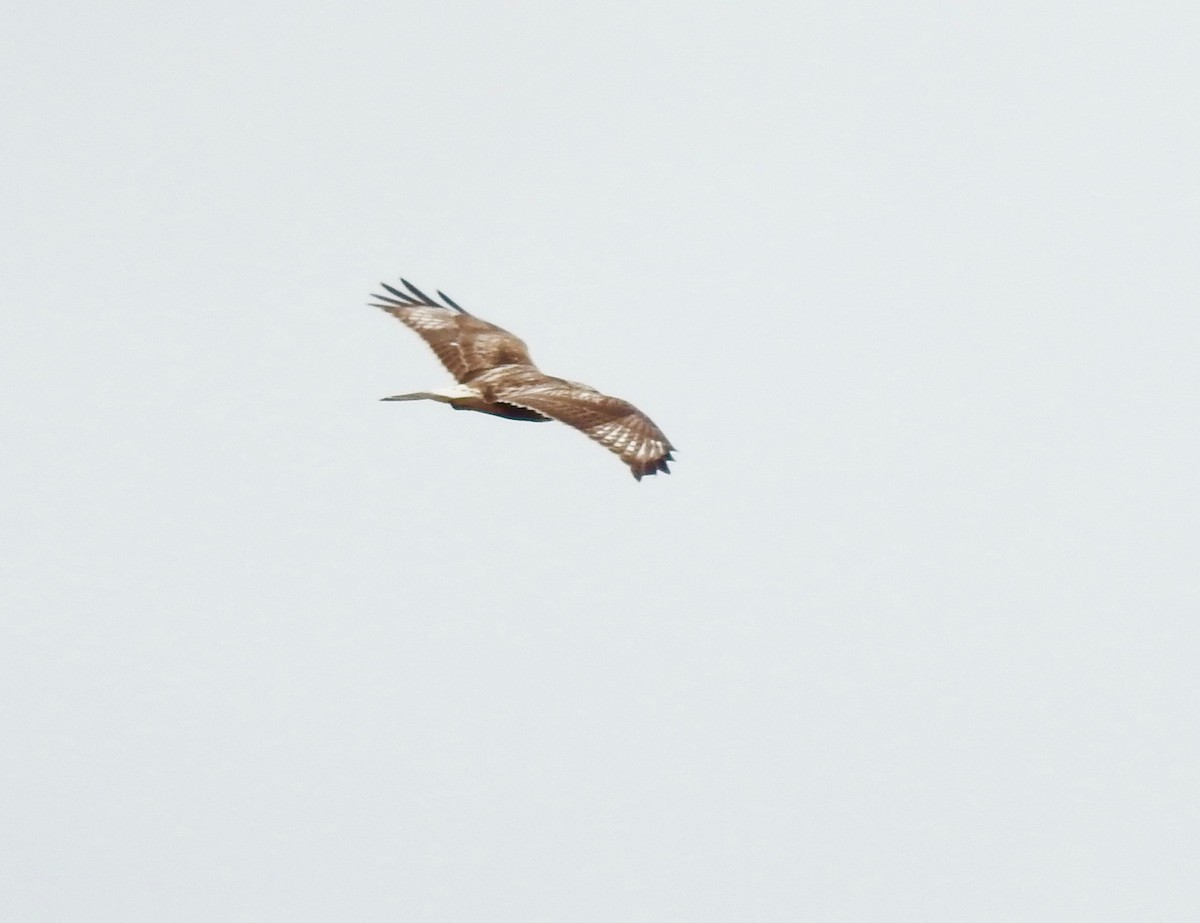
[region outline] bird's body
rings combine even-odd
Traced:
[[[672,446],[659,428],[633,405],[601,393],[586,385],[545,375],[533,363],[524,342],[511,333],[469,314],[441,292],[437,292],[446,304],[437,303],[407,281],[401,280],[407,292],[382,284],[391,295],[376,295],[379,306],[419,333],[459,383],[454,387],[392,396],[383,400],[436,400],[461,410],[470,410],[516,420],[531,421],[558,420],[580,430],[619,456],[637,478],[660,472],[669,473],[667,463],[672,460]]]

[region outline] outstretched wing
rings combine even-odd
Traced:
[[[533,410],[578,429],[620,457],[630,468],[636,479],[659,472],[669,473],[668,462],[673,460],[672,445],[660,429],[643,413],[626,401],[605,395],[585,385],[540,375],[540,380],[530,381],[531,376],[518,376],[527,380],[510,386],[499,385],[494,392],[497,399]]]
[[[513,334],[467,313],[442,292],[437,293],[447,304],[440,304],[402,278],[406,293],[381,282],[390,295],[372,295],[378,300],[370,304],[391,314],[420,335],[459,383],[466,383],[484,371],[502,365],[532,365],[526,345]]]

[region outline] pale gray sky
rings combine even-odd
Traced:
[[[25,921],[531,920],[1192,920],[1200,918],[1200,518],[1197,348],[1200,343],[1200,14],[1181,3],[451,3],[16,5],[4,15],[0,109],[2,502],[0,522],[0,918]],[[376,399],[450,381],[417,337],[365,302],[377,283],[404,275],[517,332],[545,369],[635,401],[680,447],[674,473],[636,483],[618,461],[574,431]]]

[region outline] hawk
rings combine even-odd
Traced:
[[[590,386],[546,375],[534,365],[524,342],[513,334],[470,314],[442,292],[436,292],[444,304],[432,299],[403,278],[404,292],[381,282],[388,295],[371,295],[377,300],[370,305],[388,312],[421,336],[457,381],[457,386],[381,398],[385,401],[435,400],[459,410],[470,410],[515,420],[530,421],[557,420],[579,430],[621,458],[640,482],[641,477],[669,471],[673,447],[660,429],[648,417],[630,403],[601,393]]]

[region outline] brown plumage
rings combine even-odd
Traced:
[[[471,410],[517,420],[536,421],[556,420],[575,427],[619,456],[637,479],[661,472],[668,473],[673,448],[656,424],[630,403],[605,395],[586,385],[545,375],[532,362],[525,343],[511,333],[469,314],[442,292],[437,293],[446,304],[436,302],[404,279],[400,280],[407,293],[382,283],[389,295],[375,295],[372,305],[388,312],[419,334],[458,382],[458,387],[391,396],[382,400],[436,400],[461,410]]]

